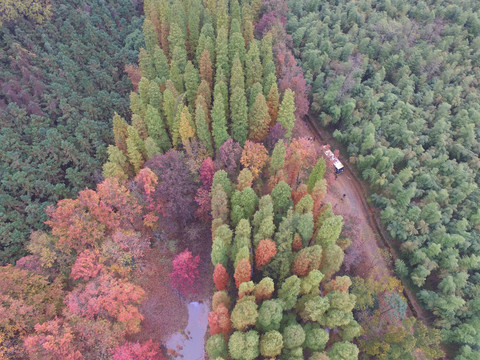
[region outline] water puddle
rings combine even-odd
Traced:
[[[170,355],[173,359],[196,360],[204,360],[204,346],[205,334],[207,330],[209,307],[207,303],[201,302],[192,302],[187,305],[188,309],[188,324],[184,331],[172,334],[166,343],[166,346]]]

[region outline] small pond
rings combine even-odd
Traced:
[[[188,324],[184,331],[172,334],[165,344],[168,350],[174,350],[169,352],[174,355],[171,357],[175,359],[194,360],[204,360],[204,342],[207,329],[209,308],[208,303],[202,302],[191,302],[187,305],[188,309]]]

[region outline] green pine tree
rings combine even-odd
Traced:
[[[285,133],[286,138],[290,139],[292,135],[292,131],[295,123],[295,114],[294,93],[291,89],[287,89],[284,94],[283,99],[280,106],[277,120],[282,126],[286,130],[286,135]]]
[[[260,91],[257,96],[254,104],[252,109],[250,113],[249,125],[248,138],[259,141],[263,140],[267,135],[269,130],[270,120],[268,109],[265,98]]]
[[[188,61],[186,66],[184,78],[185,82],[186,93],[187,99],[189,106],[192,110],[194,107],[197,94],[197,90],[200,82],[199,77],[199,73],[197,69],[196,69],[191,61]]]
[[[248,111],[247,102],[245,94],[244,89],[240,87],[234,87],[230,100],[231,122],[231,128],[230,132],[234,140],[238,142],[243,146],[247,138],[248,134]]]
[[[229,137],[227,130],[227,120],[225,114],[225,101],[221,93],[215,93],[213,107],[211,112],[212,122],[212,132],[216,149],[218,149]]]
[[[159,149],[165,152],[166,151],[171,148],[171,144],[170,139],[167,133],[165,124],[160,114],[157,109],[150,105],[149,105],[147,109],[145,121],[148,131],[148,137],[152,138],[156,143]]]

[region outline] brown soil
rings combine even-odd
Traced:
[[[350,215],[357,218],[359,223],[359,238],[363,245],[363,266],[358,275],[364,277],[371,276],[378,281],[386,275],[394,277],[393,262],[398,256],[395,249],[391,245],[391,240],[379,222],[379,211],[365,201],[368,195],[366,186],[359,178],[346,159],[339,157],[346,169],[329,187],[325,200],[332,204],[334,212],[346,216]],[[310,120],[308,121],[297,121],[295,125],[294,136],[299,137],[313,137],[317,151],[321,151],[321,146],[329,143],[331,147],[340,148],[339,144],[331,135]],[[408,302],[409,307],[407,315],[413,315],[425,323],[429,323],[426,311],[422,309],[411,289],[404,287],[404,295]]]

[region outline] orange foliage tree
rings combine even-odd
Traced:
[[[241,283],[250,281],[251,279],[251,265],[248,259],[241,259],[238,263],[236,268],[235,270],[234,277],[237,290],[238,289]]]
[[[249,169],[251,171],[254,178],[257,178],[260,174],[263,168],[266,164],[269,158],[267,149],[265,148],[263,144],[255,143],[251,141],[247,140],[244,147],[240,161],[242,165]]]
[[[270,239],[264,239],[259,242],[259,243],[256,249],[255,250],[255,259],[257,268],[259,268],[265,265],[275,256],[277,252],[276,245],[274,241]]]
[[[225,290],[227,287],[229,283],[229,276],[224,266],[220,263],[218,263],[215,267],[214,273],[213,274],[213,278],[215,285],[216,289],[219,291]]]

